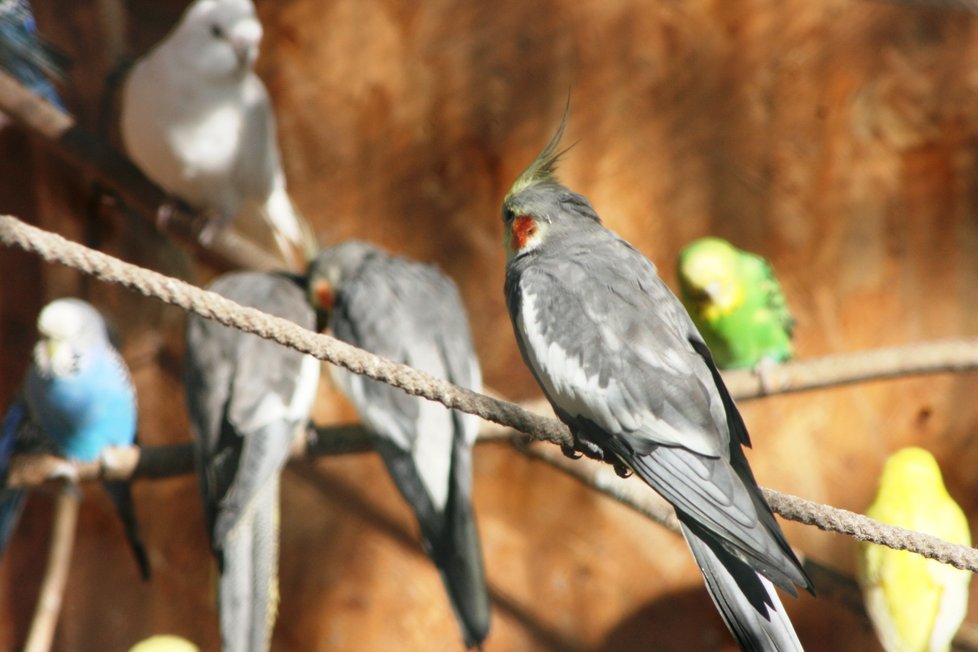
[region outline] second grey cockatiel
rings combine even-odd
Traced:
[[[219,597],[220,626],[223,648],[226,652],[262,651],[268,649],[278,601],[279,477],[294,439],[305,430],[318,385],[320,365],[316,359],[255,335],[236,330],[192,314],[188,319],[186,338],[185,384],[187,402],[195,439],[195,456],[204,502],[205,516],[220,574]],[[285,276],[240,271],[219,277],[208,289],[237,302],[292,321],[307,329],[315,328],[315,316],[301,288]]]
[[[253,70],[263,32],[251,0],[197,0],[190,5],[168,36],[135,64],[124,85],[121,110],[121,132],[126,151],[147,176],[167,191],[196,209],[217,213],[219,223],[237,216],[245,230],[258,219],[267,224],[285,258],[300,272],[318,249],[311,228],[296,211],[288,195],[277,143],[275,117],[266,89]]]
[[[357,409],[367,428],[375,435],[375,444],[398,488],[416,514],[426,551],[441,574],[467,647],[480,645],[489,630],[490,610],[480,543],[471,503],[472,468],[471,449],[478,433],[478,418],[408,394],[389,385],[333,367],[337,379]],[[463,305],[454,283],[434,267],[391,256],[365,242],[352,241],[322,251],[311,264],[308,279],[310,297],[338,339],[476,391],[481,389],[481,375]]]
[[[604,227],[588,200],[560,184],[553,174],[560,156],[557,149],[567,117],[547,147],[515,182],[502,204],[508,258],[505,285],[506,299],[520,351],[560,419],[568,425],[574,437],[576,452],[608,461],[622,474],[633,471],[674,506],[686,539],[703,574],[710,595],[743,650],[796,650],[802,648],[771,582],[795,595],[795,585],[812,590],[811,582],[792,551],[756,483],[741,446],[750,444],[747,430],[703,340],[682,305],[661,280],[653,264],[624,240]]]

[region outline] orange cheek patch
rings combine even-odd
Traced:
[[[537,226],[534,219],[528,216],[519,216],[513,221],[512,228],[512,240],[516,250],[521,250],[527,243],[537,232]]]
[[[334,295],[330,286],[327,282],[323,281],[317,283],[314,289],[317,302],[321,310],[328,311],[332,309],[335,301]]]

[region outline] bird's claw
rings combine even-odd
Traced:
[[[173,200],[168,199],[161,204],[157,210],[156,223],[158,230],[163,231],[167,231],[170,223],[176,212],[176,207]]]
[[[562,453],[567,457],[571,459],[580,459],[583,455],[583,453],[575,449],[573,446],[565,444],[561,446]]]
[[[758,380],[762,396],[768,396],[774,392],[774,381],[772,377],[772,373],[777,364],[774,360],[768,357],[764,357],[754,366],[752,371]]]
[[[103,478],[111,475],[125,465],[125,456],[127,451],[127,447],[117,447],[112,446],[104,448],[98,458],[99,464],[99,470],[100,474]]]
[[[77,484],[79,480],[78,470],[72,463],[66,460],[60,460],[53,463],[47,475],[47,480],[55,480],[70,484]]]
[[[204,226],[200,231],[198,237],[200,244],[206,247],[210,247],[219,233],[228,226],[233,216],[224,214],[211,210],[207,210],[202,213],[204,221]]]
[[[612,461],[611,463],[615,471],[616,475],[621,478],[627,478],[631,476],[632,472],[629,468],[622,463],[618,461]]]

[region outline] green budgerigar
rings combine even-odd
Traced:
[[[879,639],[887,652],[934,652],[950,650],[950,644],[966,614],[971,573],[907,551],[900,551],[874,544],[858,543],[858,575],[866,607]],[[889,457],[884,466],[875,500],[866,513],[881,522],[931,534],[950,542],[970,546],[971,538],[967,517],[946,490],[938,463],[928,451],[915,447],[900,449]]]
[[[677,266],[681,300],[711,350],[715,362],[719,368],[750,368],[764,362],[782,362],[793,357],[792,336],[794,322],[779,284],[769,263],[760,256],[740,250],[721,238],[705,237],[690,243],[681,251]]]

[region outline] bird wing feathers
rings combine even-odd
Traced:
[[[478,419],[344,370],[339,376],[367,426],[377,435],[377,448],[399,490],[415,512],[427,549],[440,572],[461,626],[467,647],[485,638],[489,625],[489,610],[479,540],[471,505],[471,447],[478,431]],[[461,300],[453,283],[431,267],[379,255],[362,265],[355,277],[343,282],[331,320],[335,337],[390,359],[401,362],[477,391],[481,386],[481,376]]]
[[[608,231],[587,241],[587,256],[571,247],[541,264],[517,267],[507,277],[507,295],[519,344],[532,370],[556,409],[578,437],[595,445],[637,473],[684,514],[709,531],[732,555],[749,560],[752,566],[791,592],[793,583],[809,586],[759,492],[739,445],[748,442],[746,431],[698,333],[679,303],[659,279],[650,261]]]
[[[760,256],[746,252],[741,252],[741,264],[744,271],[742,277],[746,283],[757,286],[747,290],[760,293],[763,297],[763,303],[772,314],[777,322],[790,338],[795,326],[795,321],[789,310],[787,302],[780,284],[771,265],[767,260]]]
[[[669,290],[660,282],[651,263],[619,239],[606,239],[598,244],[575,250],[507,277],[507,295],[519,345],[533,372],[557,409],[572,417],[585,416],[607,432],[620,434],[636,452],[646,453],[655,445],[681,446],[703,455],[722,457],[728,456],[724,408],[707,365],[688,340],[699,337],[686,314],[666,300]],[[630,259],[616,264],[594,264],[623,257]]]
[[[331,320],[334,335],[340,339],[392,360],[403,362],[441,378],[472,388],[481,387],[479,366],[472,352],[471,339],[461,303],[454,285],[433,269],[394,258],[385,258],[363,266],[356,278],[345,282],[340,291]],[[405,449],[412,448],[417,435],[420,407],[425,401],[382,383],[365,379],[357,381],[344,372],[344,376],[361,386],[355,393],[359,396],[358,408],[373,428]]]
[[[866,605],[882,641],[887,649],[946,649],[965,616],[967,609],[970,573],[907,551],[900,551],[869,543],[860,543],[860,580],[864,588]],[[951,500],[928,499],[930,492],[916,489],[912,492],[922,504],[875,503],[866,514],[883,522],[931,534],[954,543],[970,546],[971,540],[967,518],[958,505]]]
[[[288,455],[289,445],[297,430],[308,416],[318,380],[318,362],[300,353],[254,335],[243,333],[209,320],[191,316],[187,333],[187,379],[188,405],[198,438],[205,498],[210,509],[223,511],[219,528],[215,511],[208,516],[216,542],[249,504],[257,488],[280,471]],[[284,278],[264,274],[239,273],[224,276],[210,287],[213,291],[247,305],[252,305],[310,328],[314,326],[314,316],[299,288]]]
[[[243,197],[250,197],[262,203],[272,191],[278,177],[282,176],[281,162],[276,137],[273,109],[264,86],[256,75],[250,74],[242,88],[241,152],[235,160],[233,175]]]

